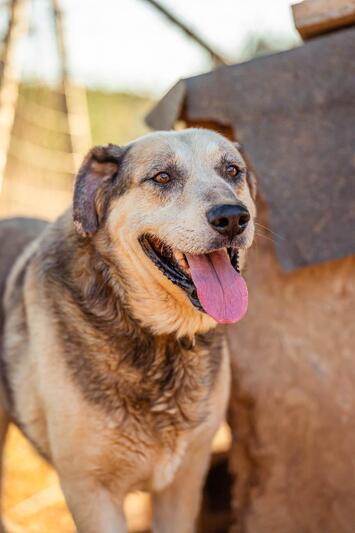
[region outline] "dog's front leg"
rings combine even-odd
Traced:
[[[193,453],[188,454],[171,484],[161,492],[158,492],[153,495],[153,533],[195,533],[196,522],[200,508],[202,489],[209,464],[211,451],[211,442],[206,442],[199,449],[195,449]]]
[[[103,487],[99,485],[91,479],[60,475],[60,480],[66,501],[75,523],[78,533],[127,533],[127,526],[122,507],[123,501],[113,499],[112,495]]]
[[[196,434],[192,439],[192,448],[188,448],[185,458],[172,482],[166,489],[153,495],[153,533],[193,533],[196,528],[196,522],[199,512],[203,486],[210,460],[213,438],[224,418],[229,396],[230,370],[228,347],[224,340],[220,373],[215,385],[214,392],[210,399],[210,404],[213,408],[210,419],[205,421],[207,425],[198,438]]]

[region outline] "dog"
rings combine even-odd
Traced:
[[[209,462],[212,439],[224,418],[229,394],[229,360],[224,338],[215,325],[238,322],[247,310],[247,287],[240,272],[254,237],[255,186],[237,145],[213,131],[193,128],[179,132],[153,132],[123,147],[111,144],[93,148],[86,157],[75,179],[73,206],[52,224],[30,219],[5,220],[0,223],[2,312],[1,319],[1,374],[2,382],[0,432],[2,448],[9,422],[15,423],[43,457],[55,467],[69,508],[79,533],[123,533],[127,530],[122,501],[129,491],[142,490],[152,492],[154,533],[191,533],[195,530],[203,484]]]

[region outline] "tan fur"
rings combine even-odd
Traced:
[[[57,470],[66,499],[80,533],[122,533],[127,530],[122,508],[124,498],[129,491],[140,489],[152,491],[154,501],[154,533],[192,533],[198,512],[201,489],[208,466],[211,442],[224,416],[229,392],[229,361],[225,343],[220,334],[210,335],[216,324],[212,318],[194,307],[183,290],[168,280],[144,253],[138,241],[139,235],[150,232],[183,253],[207,253],[215,236],[206,221],[206,209],[212,205],[239,199],[247,206],[253,219],[256,211],[245,179],[235,188],[219,176],[215,168],[222,154],[228,153],[244,166],[240,155],[229,141],[209,131],[190,130],[182,133],[154,133],[131,144],[120,169],[121,148],[109,149],[118,162],[105,159],[106,147],[90,153],[78,175],[74,203],[75,230],[70,210],[26,249],[13,268],[8,280],[4,299],[5,319],[2,355],[6,370],[12,419]],[[186,173],[179,194],[169,196],[141,180],[153,160],[164,160],[167,156]],[[241,243],[241,263],[253,238],[254,228],[252,219]],[[91,202],[80,196],[86,192],[86,178],[90,181]]]

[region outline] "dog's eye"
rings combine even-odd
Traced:
[[[227,174],[231,177],[235,177],[237,176],[239,172],[239,168],[235,165],[231,164],[228,164],[226,168],[226,170]]]
[[[151,179],[155,182],[161,184],[167,184],[171,179],[170,175],[166,172],[160,172],[155,176]]]

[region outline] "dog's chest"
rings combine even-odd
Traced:
[[[207,416],[205,420],[193,428],[180,431],[170,425],[160,431],[152,430],[152,421],[149,422],[131,418],[127,415],[119,421],[110,417],[103,424],[97,420],[95,430],[95,435],[100,434],[100,440],[95,446],[99,446],[97,457],[99,461],[95,463],[94,470],[99,472],[100,480],[104,482],[109,478],[119,479],[121,484],[123,477],[127,490],[147,490],[160,491],[170,484],[183,464],[187,460],[191,450],[191,445],[195,446],[209,426],[211,417]]]
[[[209,353],[203,350],[197,350],[183,353],[176,351],[172,353],[169,362],[157,362],[157,366],[153,365],[145,374],[145,383],[140,391],[148,400],[144,409],[135,415],[141,417],[143,426],[147,421],[149,429],[153,429],[158,434],[166,433],[170,435],[181,435],[182,431],[191,432],[208,416],[210,391],[215,379],[215,370],[210,367]],[[184,446],[180,443],[174,447],[178,450],[174,456],[179,457]]]
[[[154,465],[151,480],[151,489],[158,491],[163,489],[171,483],[183,461],[187,452],[188,446],[188,441],[186,437],[180,437],[177,441],[174,450],[164,449],[159,458]]]
[[[144,352],[141,345],[131,346],[131,350],[120,348],[124,357],[113,350],[93,353],[81,351],[81,359],[85,358],[85,374],[82,367],[73,374],[83,393],[88,408],[94,402],[97,415],[97,426],[92,433],[100,436],[97,469],[104,481],[115,472],[119,478],[125,477],[128,490],[147,488],[160,490],[171,482],[188,453],[191,442],[195,442],[194,437],[206,423],[214,407],[209,399],[218,375],[221,361],[218,348],[199,341],[192,348],[164,340],[160,343],[148,344]]]
[[[153,341],[146,347],[132,343],[125,347],[123,343],[118,346],[100,343],[94,351],[91,346],[84,350],[74,354],[69,350],[65,351],[70,369],[86,400],[102,409],[109,415],[114,416],[120,413],[126,418],[139,421],[139,426],[158,433],[168,428],[172,428],[177,431],[188,430],[200,423],[206,415],[209,394],[218,373],[220,362],[220,356],[217,349],[211,350],[211,346],[197,345],[192,349],[186,349],[176,342]],[[78,368],[78,360],[82,362]]]

